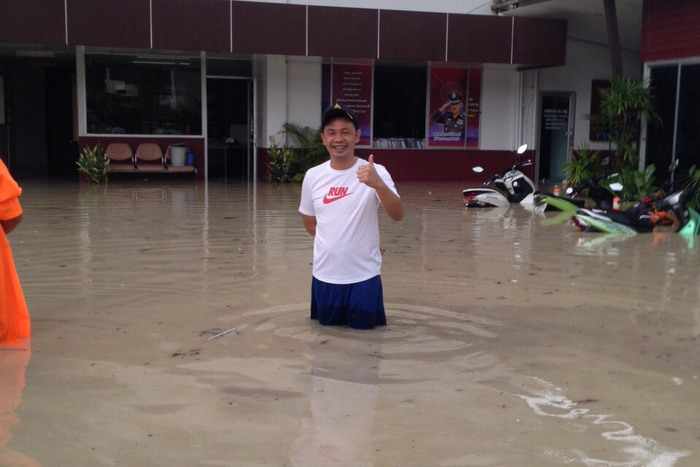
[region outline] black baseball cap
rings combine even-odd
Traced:
[[[355,118],[351,113],[336,103],[336,104],[329,108],[325,111],[322,117],[322,121],[321,130],[322,130],[332,121],[336,119],[342,119],[351,122],[356,130],[358,127]]]

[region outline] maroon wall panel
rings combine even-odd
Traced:
[[[70,45],[80,45],[110,47],[143,48],[150,48],[149,15],[149,0],[68,0],[68,36]]]
[[[448,61],[471,63],[510,63],[512,38],[512,17],[507,17],[476,15],[465,15],[449,14],[448,50]]]
[[[309,55],[313,56],[349,58],[368,58],[375,59],[377,55],[377,10],[348,8],[322,7],[313,6],[309,8]]]
[[[306,55],[306,7],[301,5],[256,3],[255,2],[233,2],[233,51],[238,54],[255,53],[294,55]]]
[[[387,10],[381,10],[380,15],[380,59],[388,59],[422,61],[445,61],[446,29],[447,23],[446,14]]]
[[[644,7],[641,53],[643,61],[648,61],[683,58],[696,56],[700,56],[700,0],[645,0]]]
[[[226,0],[152,0],[153,28],[153,47],[157,49],[186,50],[220,52],[230,52],[230,2]]]
[[[0,4],[0,42],[26,43],[31,44],[65,45],[65,25],[64,4],[63,0],[3,0]]]
[[[371,154],[375,154],[375,161],[387,167],[393,178],[396,182],[409,181],[455,181],[472,184],[479,184],[485,181],[494,173],[502,173],[511,168],[514,161],[513,151],[459,150],[430,149],[420,150],[402,150],[358,149],[356,154],[365,159]],[[258,148],[259,178],[265,181],[269,175],[267,148]],[[481,174],[475,174],[471,169],[477,165],[484,167],[485,171]],[[525,171],[528,176],[534,177],[535,167],[531,166]],[[528,151],[528,156],[534,160],[535,156],[534,151]],[[460,192],[455,196],[461,196]]]
[[[565,20],[561,20],[515,17],[513,49],[513,63],[522,65],[543,66],[558,66],[566,64],[567,24]]]
[[[436,149],[414,150],[400,150],[362,149],[358,151],[358,155],[365,158],[371,153],[375,155],[375,161],[386,166],[396,181],[460,181],[474,183],[479,183],[495,172],[502,173],[511,167],[513,162],[513,151],[453,150]],[[471,169],[476,165],[480,165],[486,169],[482,175],[476,174]]]

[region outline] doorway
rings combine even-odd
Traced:
[[[53,177],[70,178],[77,178],[76,163],[78,156],[78,150],[76,134],[77,121],[74,106],[76,101],[75,74],[73,69],[53,68],[47,70],[46,115],[46,126],[48,169],[48,174]]]
[[[60,177],[78,178],[75,164],[78,154],[75,138],[77,127],[75,91],[75,66],[70,55],[58,55],[44,59],[4,58],[0,60],[0,153],[14,176],[21,179],[32,178]]]
[[[213,180],[220,180],[226,183],[230,181],[253,181],[253,161],[254,151],[253,104],[254,84],[252,79],[248,78],[226,77],[207,77],[207,135],[208,179]]]
[[[565,178],[564,167],[570,157],[573,145],[575,104],[575,94],[570,92],[556,93],[541,93],[540,135],[538,173],[540,183],[548,184],[561,182]]]

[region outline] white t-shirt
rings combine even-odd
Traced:
[[[306,172],[303,182],[299,212],[308,216],[315,216],[317,221],[313,259],[313,276],[321,281],[336,284],[349,284],[364,281],[380,274],[382,258],[380,253],[378,211],[380,202],[375,190],[357,180],[357,171],[362,166],[369,163],[359,157],[351,168],[344,170],[334,170],[328,161],[312,168]],[[383,165],[375,164],[375,169],[382,180],[394,193],[399,194],[389,173]]]

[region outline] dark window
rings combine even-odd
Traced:
[[[609,141],[609,136],[602,117],[602,102],[605,95],[610,90],[610,81],[606,80],[592,80],[592,86],[590,112],[590,118],[589,139],[592,141],[600,141],[605,142]]]
[[[651,119],[648,124],[647,135],[646,164],[655,164],[657,181],[661,186],[668,178],[669,174],[668,169],[672,161],[677,87],[678,67],[676,65],[654,68],[651,71],[650,85],[654,109],[658,116],[658,120]]]
[[[427,69],[424,65],[420,67],[377,65],[375,69],[374,88],[374,147],[422,147],[425,136],[426,115]]]
[[[245,60],[232,60],[208,57],[207,60],[207,70],[206,68],[207,75],[214,76],[227,76],[248,77],[252,77],[252,62]]]
[[[676,153],[679,160],[679,166],[676,175],[681,180],[686,176],[691,165],[700,165],[700,86],[700,65],[687,65],[681,67],[681,82],[679,95],[678,122]]]
[[[158,61],[144,58],[113,56],[87,55],[86,61],[87,132],[94,134],[153,134],[198,135],[202,134],[201,121],[201,79],[199,59],[177,59]]]

